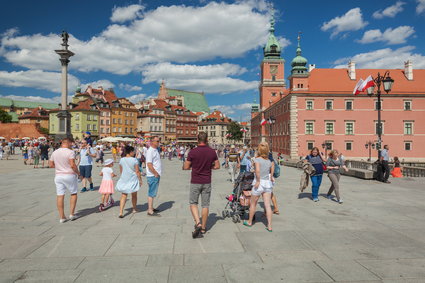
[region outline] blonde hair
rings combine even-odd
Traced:
[[[269,152],[269,146],[267,142],[261,142],[258,146],[257,153],[257,157],[259,157],[268,158]]]
[[[334,157],[338,157],[338,151],[337,150],[333,150],[329,153],[329,157],[334,158]]]

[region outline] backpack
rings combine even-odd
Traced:
[[[277,163],[279,162],[274,161],[275,166],[274,167],[274,171],[273,176],[274,178],[278,178],[280,175],[280,170],[281,172],[280,165]]]

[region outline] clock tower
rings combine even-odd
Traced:
[[[260,99],[260,110],[262,111],[269,107],[280,99],[283,94],[286,87],[284,76],[284,65],[285,61],[281,57],[281,47],[274,34],[274,26],[275,22],[273,17],[270,22],[269,37],[266,46],[263,48],[264,58],[260,66],[261,72],[261,79],[259,87]]]

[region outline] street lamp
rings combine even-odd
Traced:
[[[372,161],[371,160],[371,150],[374,149],[375,149],[375,143],[371,141],[369,141],[365,144],[365,148],[368,149],[369,149],[369,155],[368,162]]]
[[[273,152],[272,143],[272,127],[274,123],[275,125],[276,119],[272,116],[270,116],[268,120],[269,121],[270,129],[269,133],[270,135],[270,151]]]
[[[375,84],[371,86],[367,88],[367,92],[368,96],[372,97],[374,94],[375,85],[377,86],[377,89],[376,94],[378,98],[378,103],[377,107],[378,113],[378,124],[377,128],[378,142],[376,148],[377,146],[378,154],[378,159],[380,158],[381,150],[382,138],[381,140],[382,132],[381,111],[381,84],[383,84],[384,91],[388,94],[391,91],[394,81],[389,75],[389,71],[386,71],[382,77],[378,71],[378,73],[376,78],[372,78]]]

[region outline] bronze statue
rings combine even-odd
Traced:
[[[67,47],[68,45],[68,41],[69,35],[66,31],[62,31],[61,36],[63,41],[62,46],[63,46]]]

